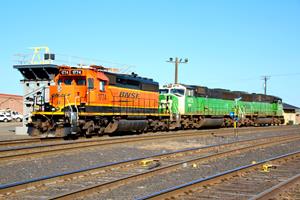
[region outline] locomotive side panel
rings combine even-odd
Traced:
[[[151,79],[139,77],[135,74],[115,74],[102,71],[97,68],[75,68],[64,66],[60,68],[59,74],[55,78],[49,89],[50,101],[48,106],[43,106],[32,115],[32,121],[29,125],[34,132],[38,132],[38,134],[51,133],[62,136],[79,133],[87,136],[93,134],[112,133],[116,131],[141,131],[147,129],[156,129],[165,126],[164,123],[159,122],[158,117],[167,117],[168,115],[159,115],[158,111],[159,103],[158,83]]]
[[[145,114],[149,113],[156,114],[158,113],[158,93],[132,89],[124,88],[113,86],[107,86],[106,92],[102,94],[96,93],[93,95],[93,99],[86,105],[85,112],[94,112],[116,114]]]

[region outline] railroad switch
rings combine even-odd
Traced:
[[[273,168],[273,169],[277,167],[275,166],[274,166],[271,164],[264,164],[262,167],[263,172],[270,172],[270,169]]]

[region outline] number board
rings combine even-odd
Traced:
[[[82,75],[82,70],[71,70],[71,74],[74,75]]]
[[[61,70],[60,73],[62,75],[68,75],[69,73],[69,71],[67,70]]]

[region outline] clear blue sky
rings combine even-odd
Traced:
[[[116,62],[136,66],[130,69],[142,76],[150,77],[162,84],[173,82],[174,76],[174,66],[165,62],[170,57],[189,58],[189,63],[180,66],[179,80],[181,83],[202,85],[212,88],[223,88],[250,92],[263,93],[263,85],[261,76],[266,75],[272,76],[268,82],[268,94],[279,96],[286,102],[300,107],[300,0],[279,1],[273,0],[231,0],[180,0],[104,0],[66,1],[61,0],[41,1],[28,1],[7,0],[1,1],[0,14],[0,68],[1,76],[0,93],[22,94],[22,88],[19,82],[21,75],[11,66],[15,63],[13,55],[22,52],[28,52],[27,48],[33,46],[47,45],[55,53],[65,54]],[[97,63],[108,65],[107,63]]]

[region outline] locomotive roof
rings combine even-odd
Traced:
[[[296,110],[300,109],[300,108],[297,107],[286,103],[283,103],[283,109],[292,110]]]
[[[196,94],[205,96],[219,98],[232,99],[240,97],[242,97],[244,101],[254,101],[273,102],[274,100],[278,100],[282,101],[282,99],[276,96],[270,95],[266,95],[258,93],[250,93],[243,91],[232,91],[227,89],[215,88],[210,88],[203,86],[192,85],[188,85],[182,84],[184,86],[189,89],[195,90]],[[202,90],[201,91],[201,92],[198,91]]]
[[[145,91],[158,92],[159,88],[159,86],[158,82],[153,81],[153,79],[142,77],[136,76],[138,75],[134,73],[130,74],[125,74],[115,73],[104,71],[103,72],[109,79],[109,84],[112,85],[121,87],[134,89],[141,90]]]
[[[122,78],[128,80],[132,80],[137,81],[141,83],[145,83],[155,85],[159,85],[159,83],[155,81],[152,80],[154,79],[143,77],[141,77],[134,73],[130,74],[114,73],[113,72],[101,71],[107,75],[116,76],[118,78]]]
[[[84,67],[77,67],[67,66],[61,65],[63,66],[59,66],[59,69],[65,69],[63,68],[70,69],[74,69],[87,70],[91,70],[95,71],[95,70],[103,73],[111,77],[112,76],[119,78],[124,78],[122,79],[137,81],[141,83],[145,83],[154,85],[158,85],[159,83],[154,81],[151,78],[141,77],[134,73],[128,74],[117,73],[109,71],[107,70],[110,69],[102,66],[93,65]]]

